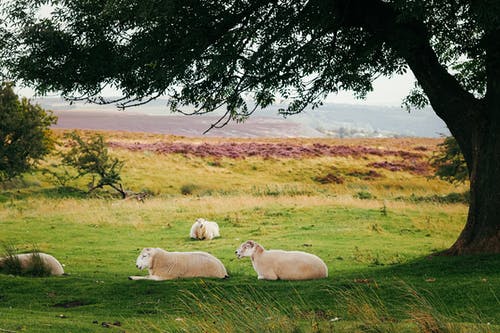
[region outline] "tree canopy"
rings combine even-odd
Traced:
[[[32,169],[37,163],[41,159],[47,155],[54,147],[54,139],[51,134],[49,127],[57,121],[57,118],[39,106],[31,104],[26,98],[20,100],[13,90],[11,84],[3,83],[0,87],[0,181],[8,180],[18,176]]]
[[[372,89],[372,82],[379,74],[388,76],[412,70],[418,82],[406,100],[407,105],[421,106],[429,102],[439,117],[443,119],[461,148],[471,176],[471,205],[467,226],[449,253],[500,252],[500,224],[493,219],[499,215],[500,195],[493,191],[500,186],[500,176],[495,165],[500,165],[500,49],[500,2],[496,0],[433,0],[238,0],[219,1],[207,0],[10,0],[3,5],[5,24],[2,29],[0,66],[8,78],[21,80],[41,93],[60,91],[69,99],[84,99],[99,103],[115,102],[124,107],[147,102],[162,95],[168,95],[171,110],[178,110],[187,105],[194,106],[197,114],[226,107],[225,116],[215,126],[221,126],[229,121],[246,119],[256,108],[268,106],[280,98],[289,102],[282,114],[300,113],[307,105],[318,106],[327,95],[342,90],[352,90],[361,98]],[[123,91],[123,98],[107,100],[99,96],[107,85]],[[51,5],[52,16],[40,16],[40,7]]]
[[[250,97],[257,102],[257,107],[264,107],[274,102],[277,96],[291,101],[285,113],[299,113],[306,105],[319,103],[328,93],[352,89],[360,98],[372,89],[371,83],[376,76],[407,72],[408,68],[403,52],[415,52],[414,35],[429,40],[441,64],[454,73],[457,80],[470,92],[482,96],[486,89],[484,51],[481,43],[489,29],[496,28],[494,20],[488,25],[482,25],[482,17],[491,12],[478,5],[474,7],[467,1],[290,1],[167,1],[163,0],[145,1],[132,0],[124,1],[51,1],[27,0],[10,2],[3,8],[18,33],[4,33],[4,41],[8,55],[3,56],[4,63],[16,77],[21,77],[40,92],[59,91],[69,97],[88,98],[96,102],[104,102],[99,98],[103,87],[112,86],[124,91],[124,99],[118,100],[126,106],[165,94],[171,97],[172,109],[188,103],[207,113],[224,104],[235,118],[247,116],[250,111],[246,102]],[[45,18],[35,15],[45,3],[52,3],[53,17]],[[409,101],[421,104],[423,100],[414,94]],[[364,19],[369,13],[372,19]]]

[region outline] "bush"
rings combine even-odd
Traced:
[[[36,166],[39,160],[43,159],[54,147],[55,140],[51,134],[50,126],[56,123],[57,119],[51,112],[43,109],[38,105],[32,105],[28,99],[24,98],[20,101],[17,95],[13,91],[11,83],[2,83],[0,90],[0,181],[9,180],[22,174],[30,170]]]
[[[181,186],[180,190],[182,195],[190,195],[195,194],[193,193],[201,188],[199,186],[195,184],[189,183],[190,184],[185,184]]]
[[[54,184],[63,188],[68,188],[70,182],[76,180],[79,176],[74,169],[65,165],[59,164],[54,163],[45,168],[42,169],[42,173],[48,176],[50,182]]]
[[[439,150],[431,157],[430,163],[436,170],[435,176],[446,181],[453,183],[458,182],[458,183],[463,182],[468,179],[469,175],[468,169],[465,160],[458,144],[454,137],[446,137],[444,142],[438,145]]]
[[[374,199],[376,197],[369,192],[367,191],[358,191],[354,196],[354,197],[359,199],[364,200]]]
[[[71,132],[65,136],[70,139],[70,144],[71,148],[67,151],[61,153],[63,165],[69,166],[75,168],[79,176],[92,175],[92,182],[88,184],[88,191],[89,193],[99,188],[103,188],[104,186],[108,186],[119,192],[124,199],[127,195],[122,186],[120,172],[125,162],[110,156],[107,149],[106,144],[102,135],[96,134],[85,140],[79,136],[76,132]]]

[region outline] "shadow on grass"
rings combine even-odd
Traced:
[[[146,283],[132,284],[133,287],[143,291],[138,294],[161,292],[161,286],[176,286],[169,296],[173,305],[183,298],[182,293],[193,293],[203,299],[202,295],[206,295],[206,288],[216,288],[220,298],[237,303],[242,302],[236,298],[255,293],[265,296],[270,302],[287,303],[289,307],[296,307],[300,309],[324,311],[332,314],[346,312],[346,302],[350,294],[359,295],[372,295],[393,316],[400,318],[408,314],[400,314],[402,308],[421,300],[426,305],[433,306],[432,310],[449,317],[471,322],[475,321],[500,323],[500,314],[497,310],[500,306],[500,255],[482,255],[480,256],[450,257],[425,257],[403,264],[387,266],[372,266],[365,269],[348,272],[341,275],[335,272],[334,267],[330,267],[330,277],[326,279],[307,281],[258,281],[255,276],[236,274],[226,281],[193,279],[155,283]]]
[[[449,256],[441,256],[431,255],[416,259],[406,263],[393,265],[381,266],[383,271],[387,274],[411,276],[418,277],[422,277],[428,274],[441,277],[452,276],[471,276],[471,274],[482,275],[499,274],[500,260],[500,255],[495,255],[490,255]]]
[[[87,199],[93,196],[84,191],[74,187],[54,187],[52,188],[31,188],[25,191],[22,189],[12,190],[8,190],[0,193],[0,203],[8,202],[14,200],[27,200],[36,197],[47,199]],[[114,195],[107,192],[103,192],[103,196],[114,198],[120,198],[120,196]]]
[[[39,191],[39,194],[44,197],[52,199],[61,199],[70,198],[81,199],[86,198],[89,196],[86,192],[76,188],[72,187],[57,187],[53,188],[43,189]]]
[[[481,324],[490,322],[495,325],[500,322],[500,315],[497,310],[500,306],[500,256],[492,255],[461,257],[425,257],[403,264],[384,266],[369,266],[364,269],[340,273],[335,271],[335,267],[330,267],[330,278],[308,281],[259,281],[253,274],[234,274],[227,280],[197,278],[168,281],[129,281],[125,273],[121,276],[112,271],[98,275],[88,273],[84,275],[77,274],[64,277],[34,279],[0,276],[0,297],[4,299],[3,306],[21,309],[30,308],[42,311],[59,311],[60,306],[78,305],[72,308],[72,316],[92,317],[98,320],[121,317],[126,326],[132,322],[145,321],[148,327],[153,327],[159,323],[168,327],[167,316],[182,319],[179,324],[196,325],[209,330],[220,325],[231,325],[236,328],[255,323],[270,325],[268,331],[272,331],[272,324],[279,322],[283,331],[301,331],[299,326],[304,322],[313,324],[320,321],[325,325],[333,325],[335,318],[341,318],[340,322],[348,325],[369,324],[373,327],[395,327],[381,332],[398,332],[402,325],[410,320],[417,325],[427,325],[426,319],[437,321],[440,326],[448,322]],[[439,330],[435,332],[467,332],[462,330]],[[232,312],[235,306],[243,306],[238,312]],[[419,332],[423,332],[430,327],[424,326]],[[248,326],[250,331],[256,327]]]
[[[384,301],[397,307],[401,307],[401,299],[407,297],[401,289],[402,284],[408,286],[418,294],[424,294],[433,299],[440,311],[466,317],[480,317],[489,322],[500,323],[500,315],[497,310],[500,306],[500,255],[475,255],[471,256],[450,257],[442,256],[427,256],[402,264],[383,266],[371,266],[362,270],[350,272],[344,275],[345,280],[338,285],[339,288],[349,289],[357,286],[363,289],[374,290]]]

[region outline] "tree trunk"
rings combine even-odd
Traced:
[[[500,30],[496,25],[493,32],[485,37],[484,43],[487,47],[486,57],[487,93],[483,99],[478,99],[463,88],[455,78],[441,64],[430,44],[430,35],[422,21],[400,20],[398,14],[391,5],[382,1],[344,0],[335,0],[332,4],[342,26],[353,27],[362,27],[387,44],[401,56],[408,64],[428,98],[435,112],[445,122],[461,148],[470,172],[470,192],[471,200],[467,222],[457,241],[443,254],[456,255],[482,253],[500,253],[500,41],[498,37]]]
[[[487,83],[487,92],[485,97],[483,110],[479,110],[474,126],[475,134],[472,138],[472,161],[468,162],[470,173],[470,184],[471,200],[467,222],[464,229],[455,243],[445,254],[456,255],[478,253],[500,253],[500,42],[497,37],[500,32],[499,27],[495,28],[484,36],[484,42],[487,46],[486,61]]]
[[[477,137],[473,144],[474,149],[470,182],[470,193],[471,199],[467,221],[465,226],[459,237],[450,249],[442,254],[454,255],[484,253],[500,253],[500,142],[499,137],[500,131],[500,127],[498,123],[489,123],[480,128]]]

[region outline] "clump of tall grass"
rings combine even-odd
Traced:
[[[35,277],[42,277],[50,275],[50,269],[41,258],[40,253],[37,246],[33,245],[30,254],[32,255],[32,259],[28,266],[24,267],[18,256],[18,249],[12,244],[6,243],[8,244],[3,244],[4,252],[2,258],[0,258],[0,270],[7,274],[16,275],[30,276]]]
[[[200,292],[183,290],[182,295],[179,299],[181,305],[177,308],[178,316],[173,320],[168,320],[164,324],[160,324],[144,321],[132,329],[143,332],[165,332],[165,327],[169,327],[168,332],[199,333],[260,332],[264,333],[285,332],[289,333],[310,332],[320,332],[314,313],[306,313],[299,311],[295,305],[299,300],[290,298],[279,301],[273,298],[267,293],[251,287],[246,288],[238,287],[230,290],[217,286],[211,286],[202,281],[198,287]],[[310,329],[303,331],[304,321]]]
[[[405,200],[411,202],[419,203],[424,202],[438,203],[447,204],[454,204],[458,203],[465,204],[470,204],[470,194],[467,190],[466,192],[460,193],[452,192],[444,195],[440,195],[436,194],[424,196],[419,196],[412,194],[407,197],[397,197],[396,200]]]
[[[362,200],[368,200],[376,198],[371,192],[367,191],[359,191],[353,196],[356,198]]]
[[[341,289],[325,290],[325,297],[335,297],[337,305],[334,309],[318,310],[315,304],[305,304],[298,290],[292,289],[289,297],[280,299],[274,298],[264,290],[253,287],[237,287],[229,289],[201,283],[199,291],[183,291],[178,310],[179,315],[174,322],[164,323],[176,332],[218,332],[296,332],[312,333],[327,332],[362,333],[464,333],[469,332],[492,333],[496,328],[484,322],[480,315],[473,313],[468,316],[454,315],[447,310],[445,305],[428,292],[417,290],[403,283],[396,282],[395,289],[399,294],[398,299],[388,300],[380,296],[380,288],[375,281],[362,279],[355,284],[345,286]],[[163,332],[161,327],[143,322],[140,330]]]
[[[21,275],[22,271],[21,266],[19,259],[16,255],[18,250],[11,244],[3,244],[3,250],[4,248],[3,254],[1,259],[0,257],[0,270],[8,274],[17,275]]]
[[[189,183],[190,184],[185,184],[181,186],[180,191],[182,195],[193,195],[195,192],[200,190],[200,186],[195,184]]]
[[[351,332],[382,333],[396,333],[400,332],[423,333],[455,333],[478,332],[491,333],[490,323],[484,323],[480,314],[472,313],[465,318],[463,314],[459,317],[447,311],[445,304],[430,293],[425,291],[419,291],[404,283],[396,283],[395,289],[399,291],[404,301],[398,300],[392,303],[379,296],[377,283],[368,283],[363,286],[355,285],[343,290],[331,290],[332,295],[344,304],[348,320],[355,323],[354,327],[349,328]]]
[[[251,288],[236,291],[230,294],[222,288],[205,286],[204,293],[196,294],[190,291],[186,291],[182,300],[185,309],[184,313],[189,315],[184,319],[182,331],[188,332],[300,332],[298,322],[294,317],[294,309],[289,306],[290,302],[279,302],[264,292]]]
[[[273,185],[275,186],[265,185],[267,186],[263,187],[252,186],[251,192],[253,196],[271,197],[288,196],[292,197],[301,196],[311,196],[315,194],[314,190],[311,188],[303,186],[281,185]]]
[[[485,323],[481,315],[472,309],[466,309],[467,315],[462,314],[458,317],[456,314],[450,313],[444,301],[437,298],[429,292],[425,291],[418,292],[412,288],[408,288],[407,296],[408,300],[406,310],[407,315],[409,316],[411,321],[417,328],[416,332],[427,333],[466,333],[470,332],[483,333],[492,333],[491,328],[489,323]]]

